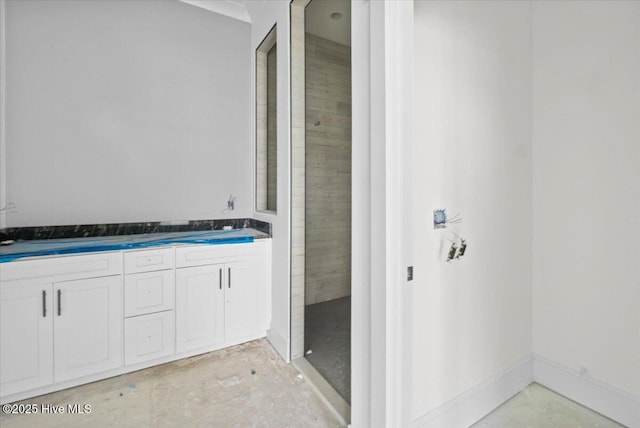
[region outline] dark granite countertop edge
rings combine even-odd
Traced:
[[[95,224],[75,225],[47,226],[21,227],[0,229],[1,240],[36,240],[116,236],[161,233],[186,232],[221,230],[229,226],[235,229],[251,228],[266,234],[271,238],[272,232],[270,223],[250,218],[242,218],[238,219],[224,219],[192,220],[179,224],[170,224],[175,222],[152,222]],[[259,239],[264,237],[255,237]]]

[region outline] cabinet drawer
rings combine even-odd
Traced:
[[[174,311],[166,311],[148,315],[144,315],[125,319],[125,349],[124,353],[125,360],[125,364],[129,365],[162,357],[172,355],[175,351],[175,318]]]
[[[173,270],[162,271],[125,275],[124,294],[124,301],[125,305],[124,316],[127,317],[146,314],[173,309],[175,300],[175,275]]]
[[[125,273],[133,273],[146,272],[165,269],[170,269],[174,267],[174,251],[172,247],[167,249],[159,249],[128,252],[124,253],[124,269]]]
[[[244,259],[248,259],[254,261],[257,255],[257,251],[255,245],[251,243],[245,243],[241,244],[205,245],[184,246],[176,248],[176,266],[179,268],[232,262]]]
[[[116,275],[120,275],[122,271],[122,256],[120,252],[105,252],[96,254],[80,255],[72,255],[58,256],[39,259],[25,259],[2,264],[1,272],[2,282],[22,279],[45,278],[49,281],[60,281]]]

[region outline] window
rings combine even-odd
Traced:
[[[274,26],[256,50],[256,209],[259,211],[275,213],[277,209],[277,61],[276,38],[276,27]]]

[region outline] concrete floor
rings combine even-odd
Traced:
[[[91,405],[91,412],[83,415],[63,414],[0,415],[1,428],[20,427],[71,427],[80,426],[103,427],[256,427],[341,427],[339,420],[322,402],[292,365],[285,364],[265,339],[233,347],[50,394],[26,400],[22,402],[66,406],[70,404]],[[470,428],[623,428],[623,426],[568,399],[538,384],[534,383],[475,424]]]
[[[574,428],[623,428],[623,426],[603,416],[536,383],[533,383],[525,389],[471,427],[472,428]]]
[[[25,403],[49,404],[66,406],[70,404],[91,404],[91,413],[82,415],[70,414],[0,415],[1,428],[18,427],[67,427],[80,426],[103,427],[266,427],[340,427],[338,419],[321,401],[294,367],[283,362],[266,340],[262,339],[226,349],[178,361],[23,401]]]

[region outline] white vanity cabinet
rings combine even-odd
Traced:
[[[180,247],[176,249],[176,340],[178,352],[212,348],[222,344],[227,346],[264,336],[266,329],[266,316],[268,281],[259,280],[259,273],[266,275],[262,261],[265,243],[215,245]]]
[[[119,253],[104,253],[92,255],[57,257],[47,259],[19,261],[2,264],[0,270],[0,394],[2,396],[116,368],[122,365],[122,263]]]
[[[22,259],[0,264],[0,402],[5,403],[39,395],[264,337],[268,328],[271,290],[271,239],[263,239],[249,243],[164,246],[144,249]]]
[[[175,274],[174,267],[175,261],[174,248],[166,248],[124,252],[124,268],[125,272],[124,287],[124,356],[126,366],[171,355],[175,353]]]

